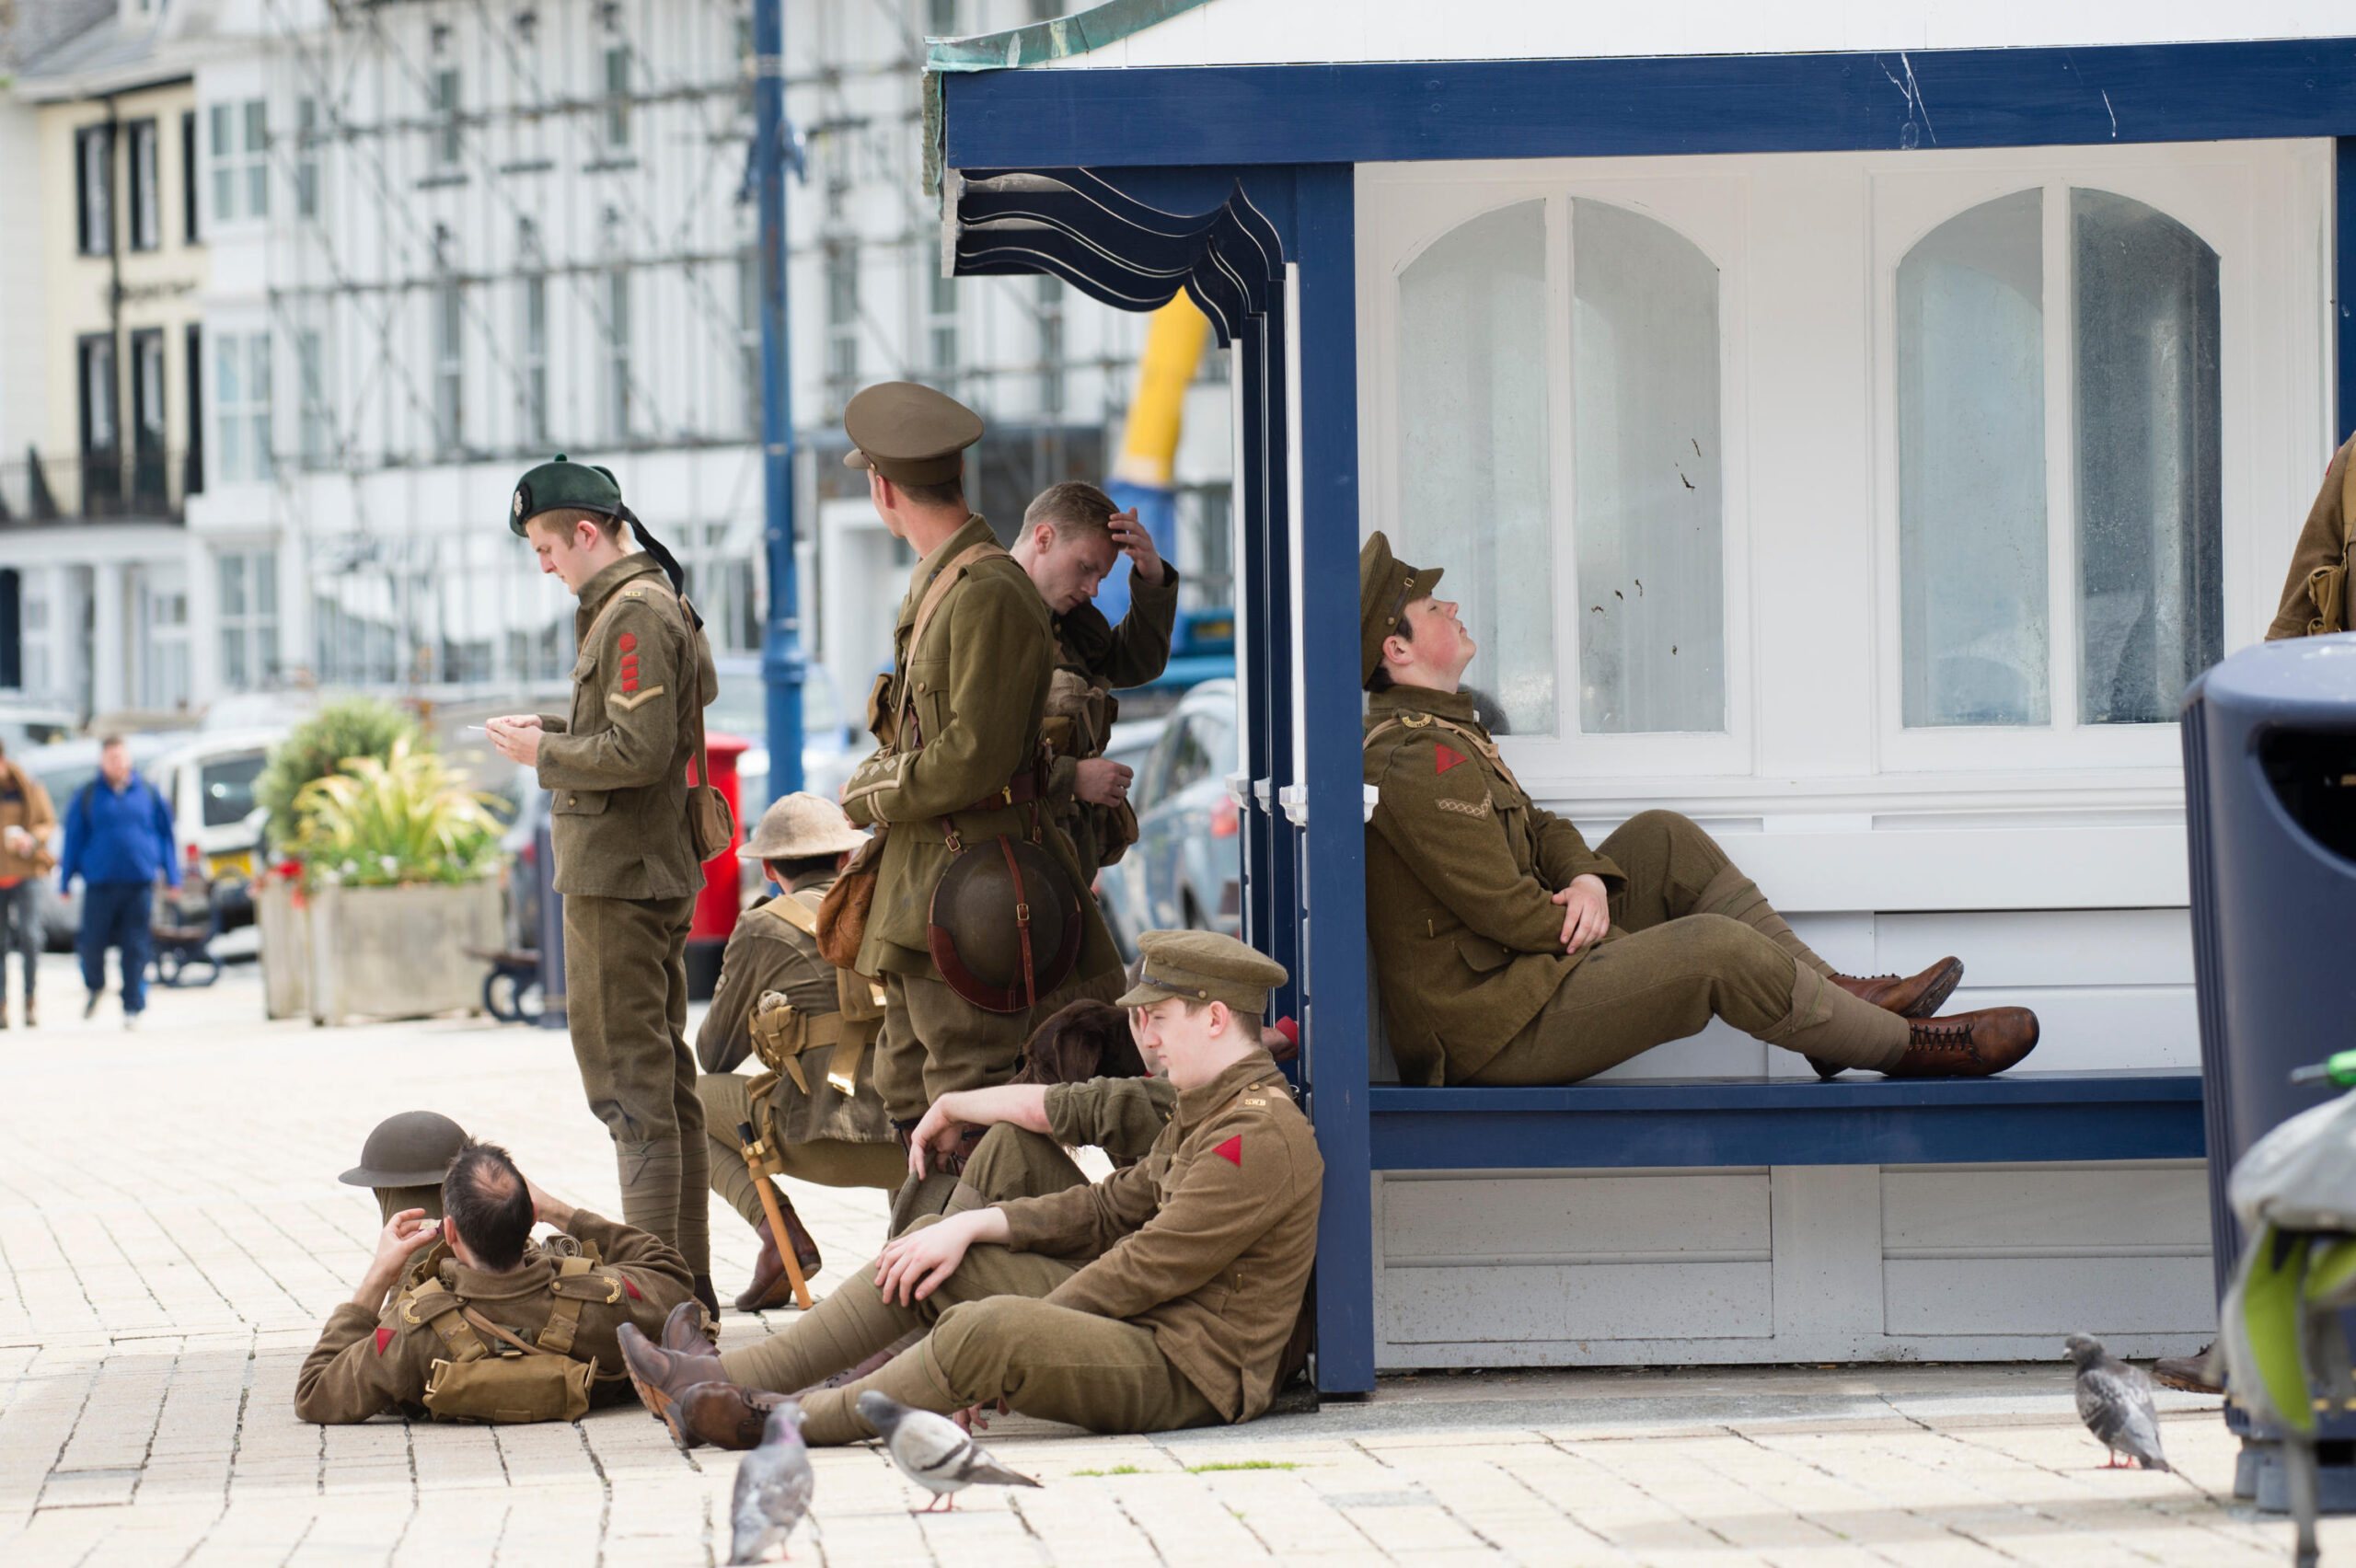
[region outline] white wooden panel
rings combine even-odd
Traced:
[[[2206,1333],[2214,1327],[2213,1276],[2206,1253],[2199,1257],[2145,1257],[1889,1261],[1884,1264],[1886,1329],[1890,1335],[2051,1335],[2051,1354],[2061,1356],[2061,1337],[2072,1332]]]
[[[1875,971],[1911,974],[1949,952],[1964,957],[1969,983],[1977,987],[2108,986],[2189,986],[2194,978],[2188,908],[2150,908],[1883,914],[1875,923]]]
[[[1784,1166],[1772,1170],[1774,1297],[1777,1341],[1803,1353],[1807,1341],[1863,1344],[1877,1339],[1881,1332],[1881,1182],[1877,1168],[1854,1166]]]
[[[1776,1051],[1715,1018],[1697,1034],[1658,1045],[1596,1076],[1588,1081],[1697,1078],[1756,1077],[1768,1069],[1769,1057],[1790,1055]]]
[[[1394,1173],[1386,1181],[1381,1249],[1386,1271],[1447,1263],[1672,1260],[1685,1253],[1765,1259],[1770,1246],[1769,1179],[1766,1170],[1715,1170],[1660,1174],[1423,1179]]]
[[[2074,828],[1979,829],[1727,835],[1724,847],[1784,911],[1874,911],[2153,908],[2189,905],[2186,836],[2181,827],[2147,825]]]
[[[1674,1263],[1539,1267],[1415,1269],[1384,1273],[1377,1324],[1379,1339],[1395,1345],[1636,1339],[1765,1338],[1773,1332],[1772,1265],[1758,1263]]]
[[[1948,1167],[1886,1168],[1881,1174],[1881,1230],[1886,1256],[1916,1259],[2039,1253],[2168,1251],[2207,1260],[2210,1246],[2206,1169],[2202,1162],[2187,1160],[2091,1165],[2062,1170],[2028,1167]]]

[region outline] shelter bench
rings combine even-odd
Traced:
[[[1595,1169],[1781,1165],[1942,1164],[2202,1158],[2206,1149],[2200,1073],[2171,1068],[2042,1073],[2023,1070],[1981,1079],[1891,1079],[1862,1075],[1830,1081],[1764,1078],[1604,1080],[1566,1086],[1504,1089],[1372,1087],[1369,1092],[1370,1169],[1379,1170]]]

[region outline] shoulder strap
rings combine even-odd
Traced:
[[[485,1358],[490,1353],[468,1321],[464,1300],[437,1281],[404,1295],[398,1303],[401,1320],[409,1325],[425,1324],[434,1331],[456,1361],[471,1361]]]
[[[814,909],[798,894],[786,893],[771,899],[763,908],[796,929],[815,939],[817,917]]]
[[[560,1260],[557,1277],[550,1283],[553,1301],[549,1317],[537,1340],[540,1348],[557,1355],[570,1355],[579,1332],[583,1305],[585,1301],[612,1306],[619,1301],[624,1288],[618,1276],[608,1274],[585,1256]]]
[[[1503,758],[1499,749],[1493,741],[1466,727],[1437,715],[1421,715],[1429,726],[1448,731],[1472,746],[1519,791],[1528,794]],[[1403,719],[1394,718],[1384,721],[1367,732],[1362,743],[1362,752],[1370,748],[1376,740],[1394,729],[1425,727],[1421,725],[1411,726]]]
[[[666,591],[671,591],[681,610],[686,635],[681,664],[685,676],[695,681],[693,691],[687,691],[694,735],[694,764],[698,784],[710,785],[711,778],[707,752],[703,694],[700,683],[701,663],[696,653],[700,621],[686,594],[669,588],[667,575],[659,578]],[[581,642],[593,645],[608,618],[614,615],[624,601],[624,592],[618,589],[601,608]]]
[[[908,642],[907,658],[912,661],[932,617],[953,586],[975,562],[994,556],[1005,556],[1008,552],[992,541],[982,541],[967,548],[952,559],[934,578],[918,605]],[[900,672],[900,733],[906,736],[912,709],[912,692],[904,666]]]

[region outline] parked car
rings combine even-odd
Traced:
[[[254,784],[274,745],[286,735],[286,725],[274,727],[199,732],[142,768],[170,806],[182,855],[201,865],[214,890],[223,930],[234,930],[252,923],[251,882],[262,868],[266,812],[255,803]]]
[[[1224,782],[1238,765],[1236,686],[1231,678],[1204,681],[1186,692],[1159,728],[1132,784],[1131,801],[1139,821],[1139,839],[1120,861],[1099,873],[1099,898],[1125,956],[1134,956],[1136,937],[1146,929],[1204,928],[1240,934],[1240,815]]]
[[[100,744],[97,737],[60,741],[13,755],[45,786],[59,818],[49,841],[52,854],[63,856],[64,819],[80,790],[98,777]],[[82,899],[80,884],[60,894],[54,876],[43,879],[48,887],[41,909],[45,946],[51,951],[70,951],[78,931]],[[135,767],[145,773],[151,764],[188,740],[187,733],[135,732],[125,737]]]
[[[1161,675],[1144,686],[1117,692],[1123,717],[1138,721],[1168,714],[1191,689],[1207,681],[1223,678],[1231,681],[1235,673],[1234,643],[1235,617],[1231,607],[1216,607],[1185,612],[1179,617],[1173,628],[1171,656]]]

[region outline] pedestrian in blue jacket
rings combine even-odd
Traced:
[[[110,946],[118,950],[124,1027],[133,1029],[145,1006],[144,974],[149,956],[153,887],[159,873],[177,888],[180,877],[176,834],[168,807],[156,789],[133,771],[129,749],[121,737],[110,735],[101,742],[100,774],[76,794],[66,811],[60,887],[68,891],[77,874],[84,880],[85,893],[76,945],[88,994],[84,1018],[93,1014],[104,992],[104,959]]]

